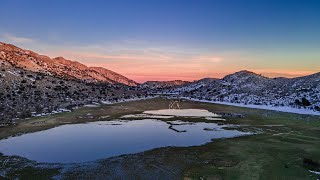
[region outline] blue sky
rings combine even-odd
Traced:
[[[0,41],[7,42],[51,56],[64,56],[70,59],[77,60],[91,66],[102,66],[116,71],[140,81],[151,79],[165,80],[174,79],[190,79],[208,76],[213,77],[219,77],[237,70],[248,69],[271,76],[278,75],[292,76],[312,73],[320,70],[320,55],[318,51],[320,47],[320,1],[312,0],[195,0],[140,0],[88,1],[80,0],[76,1],[66,0],[45,1],[41,0],[0,0]]]

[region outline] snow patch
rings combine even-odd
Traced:
[[[320,175],[320,172],[316,171],[309,170],[309,172],[319,175]]]
[[[71,110],[61,108],[61,109],[56,110],[51,112],[52,113],[43,113],[37,114],[34,112],[32,112],[32,116],[35,117],[42,117],[46,116],[60,113],[65,112],[71,112]]]
[[[18,76],[20,75],[16,72],[8,70],[7,72],[10,74],[15,75],[13,76]]]
[[[320,112],[318,112],[308,109],[301,109],[284,106],[277,106],[277,107],[269,105],[255,105],[249,104],[235,103],[216,101],[203,100],[192,98],[186,97],[182,97],[182,99],[190,100],[194,101],[210,103],[217,104],[228,105],[233,106],[250,108],[259,109],[272,110],[281,112],[285,112],[299,114],[312,115],[316,115],[320,116]]]
[[[221,121],[226,121],[226,120],[222,118],[217,118],[207,117],[204,119],[208,120]]]
[[[84,107],[99,107],[101,105],[97,104],[86,104],[88,105],[84,105]]]

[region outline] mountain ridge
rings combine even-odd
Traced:
[[[13,45],[0,42],[0,58],[6,60],[16,67],[35,72],[40,72],[58,76],[64,78],[72,78],[82,80],[89,82],[104,82],[112,84],[121,83],[130,86],[137,86],[138,83],[122,75],[110,70],[100,67],[89,67],[77,61],[68,60],[61,56],[53,58],[43,55],[41,55],[30,50],[26,50]]]
[[[134,81],[129,79],[122,75],[107,69],[100,67],[89,67],[79,62],[66,59],[62,57],[51,58],[47,56],[38,54],[32,51],[19,48],[13,45],[0,42],[0,121],[10,121],[15,118],[25,118],[35,114],[48,113],[67,108],[72,110],[73,107],[79,107],[89,103],[99,103],[107,101],[116,102],[120,100],[132,98],[141,98],[156,94],[173,94],[184,97],[215,102],[221,102],[243,104],[279,106],[301,108],[320,111],[320,72],[305,76],[292,78],[277,77],[279,78],[271,78],[246,70],[239,71],[225,76],[222,78],[205,78],[191,82],[179,80],[167,81],[149,81],[139,84]]]
[[[143,88],[152,89],[156,89],[171,88],[180,86],[190,83],[189,81],[177,80],[172,80],[168,81],[147,81],[139,85],[139,87]]]

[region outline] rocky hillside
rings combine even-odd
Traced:
[[[41,55],[31,51],[22,49],[10,44],[0,43],[0,59],[6,61],[15,67],[35,72],[39,72],[44,73],[49,75],[53,75],[62,78],[75,79],[82,80],[88,82],[106,82],[112,84],[116,84],[121,83],[130,86],[134,86],[138,85],[138,83],[110,70],[99,67],[88,67],[76,61],[68,60],[62,57],[51,58],[47,56]]]
[[[284,106],[299,108],[305,108],[320,111],[320,73],[302,77],[294,78],[269,78],[247,71],[241,71],[228,75],[221,79],[203,79],[181,87],[169,90],[163,91],[163,93],[179,94],[181,96],[212,101],[216,101],[236,103],[259,105]]]
[[[21,119],[30,117],[35,115],[53,113],[61,111],[72,110],[73,108],[82,106],[88,104],[102,103],[106,101],[115,102],[119,100],[145,97],[145,93],[135,90],[136,88],[117,83],[116,85],[103,82],[86,82],[76,79],[62,78],[50,75],[46,73],[31,71],[15,67],[6,60],[0,60],[0,125],[13,123],[17,119]]]
[[[176,87],[169,89],[164,90],[161,92],[168,94],[179,94],[196,90],[208,85],[212,84],[218,81],[220,79],[212,78],[205,78],[196,81],[185,84],[178,87]],[[159,93],[161,93],[160,91]]]
[[[78,62],[67,60],[61,57],[54,58],[52,59],[46,56],[40,55],[31,51],[21,49],[9,44],[0,43],[0,126],[14,123],[15,120],[26,118],[37,115],[41,115],[70,110],[74,108],[93,103],[116,102],[120,100],[145,97],[145,93],[137,90],[137,83],[119,74],[103,68],[93,67],[88,67]]]
[[[144,83],[139,85],[140,88],[148,90],[152,90],[156,91],[161,90],[170,89],[178,87],[180,87],[189,83],[190,83],[189,81],[175,80],[171,81],[148,81]]]

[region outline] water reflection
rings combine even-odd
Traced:
[[[145,111],[144,114],[162,115],[175,116],[192,117],[221,117],[220,115],[207,111],[209,110],[199,109],[163,109],[161,110]]]
[[[23,135],[6,139],[0,141],[0,152],[6,155],[16,155],[40,162],[57,162],[61,163],[84,162],[125,154],[135,153],[156,148],[170,146],[191,146],[203,144],[217,138],[226,138],[249,134],[235,130],[227,130],[223,129],[224,125],[219,125],[215,123],[206,123],[202,122],[196,123],[187,123],[180,121],[175,121],[165,122],[160,120],[150,119],[127,121],[122,120],[108,121],[102,121],[83,124],[73,124],[65,125],[47,130]]]

